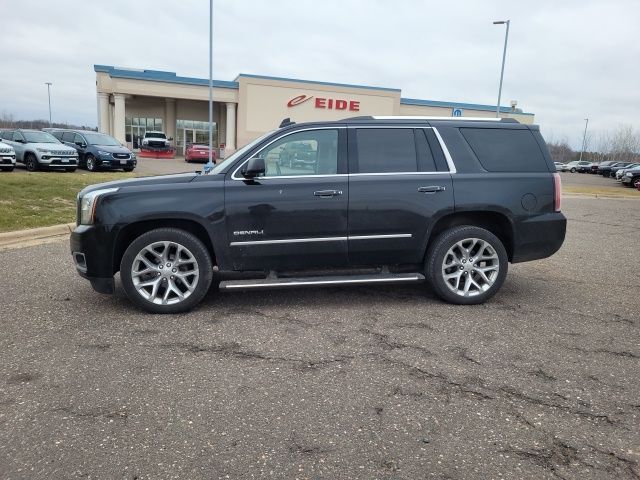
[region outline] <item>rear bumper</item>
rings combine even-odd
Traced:
[[[520,222],[516,225],[514,242],[513,257],[512,262],[516,263],[546,258],[552,255],[558,251],[564,242],[566,231],[566,218],[561,212],[545,214],[529,218]]]
[[[112,226],[78,225],[70,235],[70,249],[77,271],[80,276],[89,280],[94,290],[100,293],[114,293],[114,282],[113,278],[114,268],[113,263],[114,243],[117,233]]]

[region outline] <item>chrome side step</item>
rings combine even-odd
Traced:
[[[280,278],[269,278],[242,280],[231,280],[221,281],[219,286],[220,290],[263,289],[294,287],[312,286],[329,286],[351,284],[394,283],[415,283],[425,281],[424,275],[420,273],[379,273],[381,274],[357,275],[331,276],[298,277]]]

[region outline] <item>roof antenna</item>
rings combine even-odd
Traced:
[[[290,117],[286,117],[288,118],[283,119],[280,125],[279,124],[279,128],[282,128],[291,125],[295,124],[295,122],[291,121]]]

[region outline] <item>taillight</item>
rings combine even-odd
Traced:
[[[562,189],[561,178],[559,173],[553,173],[554,183],[554,207],[556,212],[560,212],[561,210]]]

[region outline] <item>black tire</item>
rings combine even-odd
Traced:
[[[135,167],[127,167],[122,169],[124,170],[122,171],[127,172],[131,172],[133,171]]]
[[[39,170],[39,166],[36,155],[32,153],[28,153],[25,155],[25,159],[24,163],[27,170],[27,171],[32,172]]]
[[[611,172],[609,175],[610,178],[615,178],[616,175],[615,172]]]
[[[508,269],[508,258],[506,250],[500,239],[488,230],[473,226],[459,226],[448,230],[440,234],[431,244],[425,260],[425,272],[427,278],[438,297],[447,302],[455,304],[468,305],[483,303],[493,296],[501,287],[506,277]],[[444,278],[443,263],[450,249],[454,247],[458,242],[462,242],[467,239],[479,239],[484,241],[497,257],[497,272],[492,279],[493,283],[484,291],[472,292],[472,296],[463,296],[453,291],[453,285],[449,286]],[[467,277],[478,279],[477,274],[471,271],[467,274],[465,269],[464,274],[465,282]],[[462,266],[454,268],[471,268],[472,264]],[[481,252],[474,252],[472,248],[471,254],[478,254]],[[473,264],[478,265],[482,262]]]
[[[85,159],[86,165],[86,169],[91,172],[94,172],[98,170],[98,165],[97,165],[95,157],[90,154],[86,156],[86,161]]]
[[[148,312],[162,314],[169,314],[189,311],[201,301],[210,289],[213,275],[213,267],[211,257],[205,245],[194,235],[186,231],[174,228],[159,228],[145,233],[134,240],[127,248],[123,256],[120,267],[121,281],[127,297],[135,304]],[[198,269],[198,277],[192,290],[186,298],[178,303],[163,305],[152,302],[142,296],[135,287],[132,275],[132,268],[137,255],[147,246],[157,242],[165,241],[173,242],[187,249],[192,256]],[[169,282],[168,278],[162,282]]]
[[[576,172],[576,168],[574,167],[573,166],[570,170],[571,173],[575,173]]]

